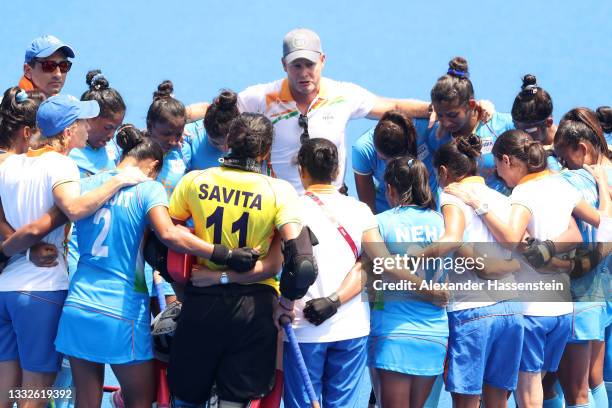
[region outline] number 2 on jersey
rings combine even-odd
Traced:
[[[108,246],[102,245],[107,236],[109,232],[110,227],[111,215],[110,210],[106,208],[102,208],[97,211],[94,217],[93,224],[98,225],[103,221],[103,225],[101,230],[94,242],[92,248],[92,255],[99,257],[108,257]]]
[[[218,206],[214,212],[206,219],[206,228],[213,226],[213,244],[221,244],[222,234],[222,226],[224,211],[224,207]],[[248,225],[249,213],[247,212],[243,212],[239,219],[232,223],[231,234],[238,232],[238,247],[246,247],[246,238]]]

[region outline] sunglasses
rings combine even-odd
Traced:
[[[72,64],[72,62],[66,60],[57,62],[50,60],[33,60],[36,62],[40,63],[43,72],[47,73],[51,73],[55,71],[59,67],[61,73],[66,73],[70,71]]]
[[[301,144],[305,143],[309,138],[308,125],[308,117],[301,113],[298,119],[298,124],[303,130],[302,135],[301,133],[300,140]]]

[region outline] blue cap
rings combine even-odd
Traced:
[[[99,105],[97,101],[81,101],[73,96],[67,95],[57,95],[49,98],[42,102],[38,109],[36,117],[37,126],[41,131],[43,137],[51,137],[57,135],[72,124],[78,119],[87,119],[97,117],[100,111]]]
[[[36,58],[44,58],[48,57],[60,49],[64,51],[67,57],[74,58],[75,54],[71,47],[61,41],[57,37],[50,35],[44,35],[33,40],[26,50],[25,55],[25,64]]]

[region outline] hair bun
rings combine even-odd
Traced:
[[[144,136],[142,132],[132,124],[123,124],[118,128],[116,137],[117,143],[123,150],[125,154],[126,153],[144,141]]]
[[[168,98],[172,97],[173,91],[174,93],[173,83],[169,80],[165,80],[160,84],[158,85],[157,89],[158,90],[153,93],[153,99],[154,101],[160,99]]]
[[[452,59],[448,64],[449,68],[447,74],[459,78],[469,78],[468,62],[465,58],[458,56]]]
[[[100,91],[109,88],[109,83],[108,81],[99,69],[95,69],[97,70],[92,70],[87,73],[86,78],[86,82],[89,87],[90,91]]]
[[[524,136],[523,145],[523,149],[525,153],[529,153],[530,150],[535,147],[540,146],[542,144],[538,141],[533,140],[529,135],[525,133]]]
[[[526,74],[522,80],[521,93],[520,93],[522,97],[528,96],[532,96],[536,94],[539,88],[537,84],[537,80],[535,75],[531,74]]]
[[[525,89],[526,87],[531,85],[536,86],[537,84],[537,79],[535,75],[531,74],[525,74],[522,80],[523,83],[521,89]]]
[[[601,106],[596,109],[596,114],[602,128],[605,133],[612,133],[612,108],[609,106]]]
[[[482,141],[480,137],[475,134],[472,134],[468,136],[460,136],[455,139],[456,140],[457,148],[460,152],[473,159],[479,156],[481,151],[482,145]]]
[[[220,110],[233,110],[237,103],[238,95],[234,91],[228,90],[222,90],[218,96],[215,101],[218,105]]]

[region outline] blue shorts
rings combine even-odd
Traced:
[[[612,300],[606,302],[606,311],[602,320],[602,329],[604,330],[610,326],[612,326]]]
[[[573,316],[573,328],[571,337],[568,343],[580,343],[591,340],[604,341],[604,325],[603,321],[606,317],[606,304],[603,302],[575,302]]]
[[[572,330],[572,313],[558,316],[524,316],[525,330],[520,370],[526,372],[556,372],[566,344],[571,336]]]
[[[27,371],[52,373],[60,371],[62,356],[57,352],[53,343],[55,339],[63,304],[67,294],[66,290],[60,291],[10,292],[0,292],[0,361],[7,361],[18,360],[22,368]]]
[[[368,340],[368,367],[386,370],[410,375],[423,376],[434,376],[442,374],[444,370],[444,363],[447,352],[448,336],[436,336],[401,334],[390,334],[392,335],[370,336]]]
[[[313,386],[315,392],[324,407],[333,408],[357,407],[361,390],[367,380],[366,371],[366,348],[367,336],[335,342],[313,343],[299,343]],[[284,389],[283,401],[286,408],[301,408],[310,406],[308,397],[292,351],[286,342],[283,347]]]
[[[604,366],[604,371],[603,375],[604,377],[604,381],[608,382],[612,382],[612,326],[608,326],[605,331],[605,339],[606,343],[605,344],[606,347],[605,351]]]
[[[514,390],[517,384],[520,359],[523,340],[523,320],[520,304],[513,302],[500,302],[492,305],[457,311],[448,313],[450,333],[447,366],[446,389],[450,392],[463,394],[478,395],[482,393],[483,383],[497,388],[509,390]]]
[[[58,351],[70,356],[93,362],[113,364],[131,364],[153,359],[152,341],[149,322],[137,321],[128,319],[88,307],[74,304],[65,304],[60,320],[57,338],[55,342]]]
[[[153,269],[149,264],[145,263],[145,278],[150,297],[157,297],[157,290],[155,285],[153,281]],[[175,293],[170,283],[166,282],[162,277],[163,282],[164,294],[166,296],[174,296]]]

